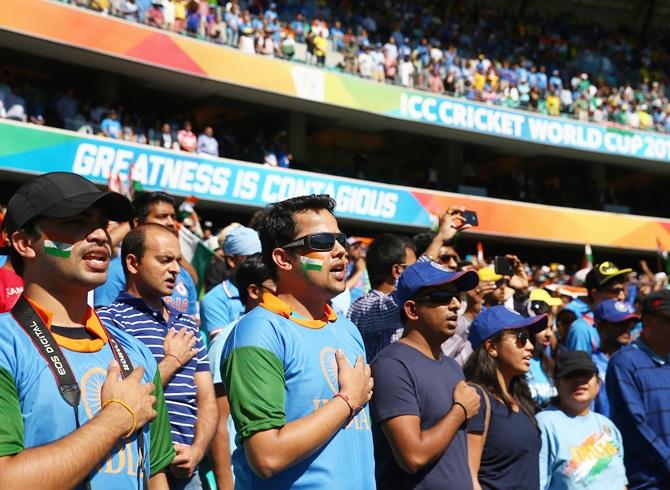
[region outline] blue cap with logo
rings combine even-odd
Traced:
[[[470,271],[452,272],[445,268],[439,264],[432,261],[419,261],[406,268],[399,280],[395,294],[397,302],[401,306],[423,288],[432,287],[453,283],[459,291],[467,291],[477,287],[479,280],[477,273],[471,270]]]
[[[612,323],[617,323],[632,319],[639,320],[640,316],[636,312],[634,308],[629,304],[625,302],[612,299],[601,302],[594,312],[594,317],[597,322],[604,321],[602,320]]]
[[[223,249],[225,254],[232,256],[247,256],[262,252],[261,251],[261,243],[257,232],[253,229],[243,226],[238,226],[228,232],[223,243]]]
[[[475,318],[470,328],[468,339],[475,350],[478,347],[486,340],[492,337],[503,330],[529,328],[533,334],[537,333],[545,329],[548,323],[548,316],[543,314],[532,317],[524,317],[518,313],[509,309],[502,305],[486,309]]]

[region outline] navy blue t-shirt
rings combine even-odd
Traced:
[[[541,436],[537,427],[529,417],[522,411],[516,412],[508,410],[507,406],[487,393],[491,408],[489,429],[482,456],[478,478],[482,490],[537,490],[539,486],[539,455],[541,447]],[[477,433],[483,433],[485,425],[486,403],[481,389],[476,388],[482,398],[479,413],[469,421],[468,432]]]
[[[453,404],[452,394],[456,384],[465,378],[461,368],[452,358],[445,356],[438,360],[431,359],[415,349],[400,342],[396,342],[383,349],[375,358],[371,365],[375,386],[372,403],[374,426],[377,487],[381,489],[434,489],[469,490],[473,489],[467,458],[467,436],[464,424],[454,437],[445,452],[435,461],[414,474],[407,473],[398,466],[379,424],[383,421],[400,415],[415,415],[419,417],[421,430],[430,429],[446,416]]]

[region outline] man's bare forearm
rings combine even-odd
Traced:
[[[278,429],[273,429],[256,433],[245,441],[245,451],[250,465],[254,472],[262,478],[268,478],[305,459],[322,447],[347,421],[350,411],[349,407],[345,401],[339,398],[334,398],[313,413],[300,419],[295,420]]]
[[[196,373],[195,377],[196,391],[196,399],[198,407],[198,414],[195,426],[195,434],[192,447],[200,452],[201,456],[205,455],[216,432],[219,416],[211,374],[207,371]]]
[[[114,446],[131,427],[132,420],[126,409],[115,403],[109,405],[97,416],[72,433],[55,442],[38,447],[23,450],[15,455],[0,457],[0,488],[38,488],[42,490],[72,488],[81,483],[110,452]]]

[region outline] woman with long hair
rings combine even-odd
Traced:
[[[469,339],[474,351],[464,366],[466,379],[478,387],[482,401],[480,412],[470,422],[468,428],[468,449],[469,463],[475,489],[507,490],[520,489],[538,490],[539,485],[539,471],[538,462],[541,444],[540,435],[535,418],[534,406],[525,376],[529,369],[533,350],[533,335],[545,329],[548,321],[546,314],[526,318],[502,306],[494,306],[481,313],[471,325]]]

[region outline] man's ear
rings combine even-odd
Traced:
[[[256,300],[260,299],[260,288],[255,284],[250,284],[247,288],[247,294],[249,298],[249,299]]]
[[[129,274],[137,274],[139,271],[140,260],[133,254],[128,254],[125,259],[126,269],[127,269]]]
[[[235,263],[232,257],[228,255],[224,255],[224,258],[225,262],[229,269],[234,270],[235,268]]]
[[[405,314],[408,320],[418,320],[419,318],[417,306],[416,302],[413,300],[409,300],[404,303],[403,308]]]
[[[20,256],[24,258],[36,258],[36,251],[35,244],[38,239],[34,235],[28,234],[22,231],[14,231],[11,236],[11,245]]]
[[[392,277],[394,281],[399,279],[399,278],[402,274],[403,270],[401,265],[399,264],[395,264],[392,266],[391,273]]]
[[[284,249],[278,247],[273,250],[272,254],[272,258],[278,269],[286,271],[291,271],[293,268],[293,262],[291,261],[292,257],[291,254]]]

